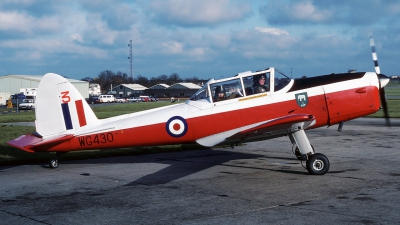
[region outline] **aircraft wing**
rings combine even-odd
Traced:
[[[314,117],[311,115],[302,114],[298,115],[291,115],[275,119],[261,124],[255,127],[241,131],[231,136],[226,138],[227,140],[232,139],[240,139],[247,138],[251,136],[264,134],[276,132],[286,130],[290,133],[296,130],[300,129],[304,129],[304,122],[311,122],[314,121]],[[307,127],[310,125],[307,123],[306,126]]]
[[[224,132],[206,137],[196,140],[200,144],[204,146],[213,146],[217,144],[226,144],[244,142],[262,140],[274,138],[287,135],[301,129],[306,129],[316,123],[313,115],[307,114],[295,114],[278,118],[247,126]]]
[[[15,139],[8,142],[8,144],[12,146],[28,152],[44,151],[65,141],[72,139],[75,136],[71,134],[58,136],[55,138],[47,139],[45,140],[38,136],[31,133],[28,134],[24,135],[23,135]]]

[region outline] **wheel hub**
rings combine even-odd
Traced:
[[[318,159],[314,161],[312,165],[314,170],[319,171],[323,169],[324,167],[324,162],[321,160]]]

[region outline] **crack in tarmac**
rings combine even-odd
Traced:
[[[40,223],[50,225],[52,224],[44,222],[43,221],[37,220],[33,218],[25,216],[20,214],[16,214],[11,212],[9,212],[5,210],[0,209],[0,212],[3,212],[13,216],[24,218]]]

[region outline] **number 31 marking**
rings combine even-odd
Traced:
[[[65,92],[61,92],[62,96],[61,99],[62,97],[62,103],[66,103],[70,102],[70,100],[69,91],[63,91]]]

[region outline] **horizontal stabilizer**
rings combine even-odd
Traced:
[[[30,134],[23,135],[15,139],[8,142],[7,143],[12,146],[28,152],[46,151],[48,149],[61,143],[69,140],[73,138],[75,136],[71,135],[64,135],[54,138],[44,140],[41,138],[29,133]]]

